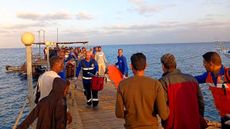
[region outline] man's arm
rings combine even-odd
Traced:
[[[123,56],[124,68],[124,75],[128,75],[128,67],[126,58]]]
[[[203,73],[202,75],[194,76],[197,81],[199,84],[207,82],[206,81],[206,79],[208,75],[208,72]]]
[[[76,72],[76,77],[78,77],[81,70],[82,64],[81,60],[78,64]]]
[[[117,57],[117,63],[115,63],[116,67],[119,63],[119,57]]]
[[[34,121],[38,116],[39,112],[39,105],[41,104],[38,104],[30,113],[23,122],[19,125],[18,125],[16,129],[28,129],[29,127]]]
[[[168,104],[167,100],[168,102],[168,89],[166,81],[162,78],[160,78],[159,81],[161,84],[164,90],[165,97],[167,104]]]
[[[204,116],[204,102],[203,98],[199,85],[197,84],[198,91],[197,96],[199,108],[200,115],[203,116]]]
[[[124,105],[122,95],[119,87],[118,86],[117,93],[116,105],[115,110],[115,114],[117,118],[124,118],[124,107],[123,103]]]
[[[99,69],[97,61],[95,59],[94,63],[95,61],[94,66],[95,64],[95,73],[98,73],[98,69]]]
[[[164,90],[160,82],[157,82],[156,84],[158,88],[157,89],[156,105],[158,112],[158,113],[162,120],[167,120],[169,115],[169,109],[166,103],[165,94],[164,95]]]

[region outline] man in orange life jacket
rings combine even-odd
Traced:
[[[218,53],[214,52],[208,52],[203,55],[203,64],[207,72],[203,73],[202,75],[196,76],[195,77],[199,83],[208,83],[212,86],[214,86],[222,88],[222,84],[227,81],[230,82],[229,79],[230,70],[226,68],[222,65],[221,59]],[[229,88],[229,84],[228,84],[223,85],[227,88],[228,86]]]
[[[229,69],[224,67],[222,64],[221,58],[218,53],[214,52],[208,52],[203,55],[203,64],[207,72],[206,72],[199,76],[195,76],[196,80],[200,83],[206,83],[210,85],[211,86],[221,88],[230,88],[230,76],[229,78],[230,71]],[[225,114],[221,114],[222,118],[222,128],[224,128],[228,125],[224,125],[224,115],[227,115]],[[226,128],[230,128],[230,126],[226,127]],[[228,113],[230,113],[229,111]]]
[[[92,90],[91,89],[91,82],[92,76],[91,74],[95,75],[98,74],[98,65],[96,61],[97,60],[91,59],[91,53],[92,52],[88,51],[86,53],[86,58],[80,61],[78,65],[76,73],[76,77],[78,77],[81,70],[82,68],[83,73],[82,78],[84,90],[84,93],[86,97],[87,101],[87,105],[91,106],[92,102],[93,103],[93,107],[95,107],[97,106],[99,101],[98,98],[98,91]],[[91,96],[92,93],[92,98]]]
[[[202,125],[201,120],[203,120],[202,115],[203,117],[204,109],[203,98],[198,84],[195,78],[191,75],[182,73],[179,69],[176,68],[176,60],[175,58],[172,54],[168,53],[161,57],[162,69],[164,73],[161,78],[160,81],[167,94],[169,108],[170,110],[170,114],[168,119],[165,124],[165,129],[198,129],[202,128],[203,129],[205,125]]]

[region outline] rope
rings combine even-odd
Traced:
[[[28,100],[29,99],[26,99],[24,104],[19,113],[17,117],[14,125],[12,129],[16,129],[17,125],[18,125],[19,121],[21,118],[24,110],[27,104]]]

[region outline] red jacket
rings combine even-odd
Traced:
[[[198,83],[196,81],[191,75],[184,74],[182,73],[178,70],[174,70],[174,71],[163,76],[160,80],[161,81],[163,86],[166,90],[168,94],[168,103],[170,111],[170,114],[168,119],[166,123],[166,129],[199,129],[201,128],[200,119],[202,118],[204,105],[203,104],[203,99],[199,89]]]

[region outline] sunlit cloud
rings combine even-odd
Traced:
[[[92,20],[93,18],[93,16],[88,13],[84,12],[78,12],[76,15],[76,19],[79,20]]]
[[[198,22],[182,23],[174,21],[170,22],[162,22],[158,24],[145,24],[127,25],[113,25],[104,27],[104,29],[109,30],[116,30],[131,31],[138,30],[136,31],[143,30],[160,30],[165,29],[163,30],[176,29],[200,28],[198,29],[206,28],[225,27],[230,26],[230,21],[223,21],[215,22],[217,21]]]
[[[129,0],[135,7],[132,9],[130,10],[134,10],[136,11],[140,14],[148,15],[153,14],[160,10],[161,8],[158,6],[151,4],[148,3],[143,0]]]
[[[21,19],[34,20],[46,21],[49,20],[68,20],[72,18],[72,17],[69,13],[65,12],[57,12],[55,13],[47,14],[31,13],[19,13],[18,12],[17,17]]]

